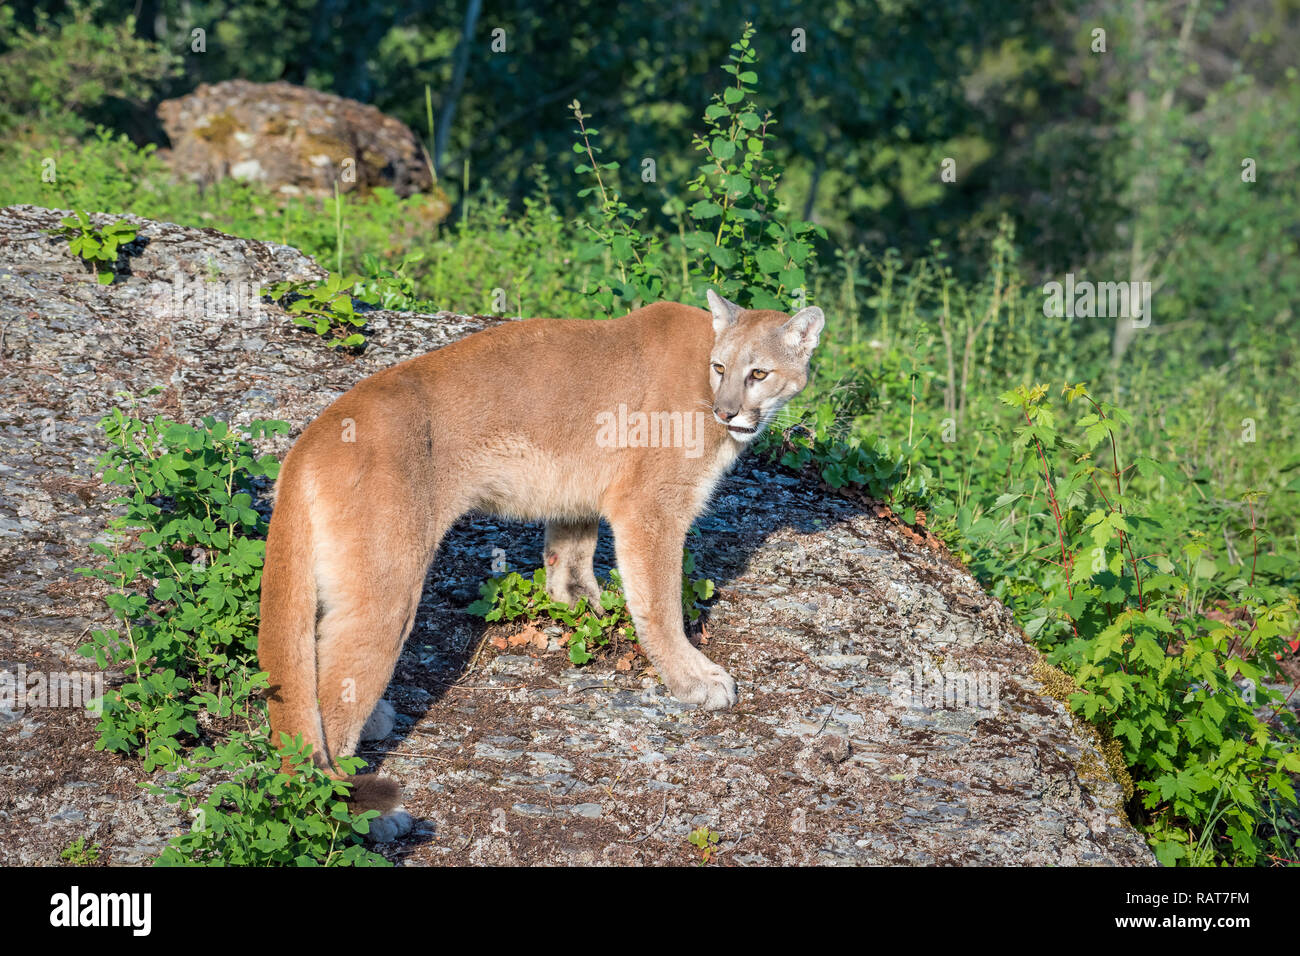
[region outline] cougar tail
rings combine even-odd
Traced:
[[[330,776],[353,785],[348,801],[354,813],[372,809],[387,813],[401,802],[401,789],[397,781],[374,775],[343,775],[334,764],[324,732],[317,685],[318,666],[316,625],[319,600],[314,555],[315,550],[308,492],[302,487],[303,471],[294,468],[292,451],[285,461],[276,491],[276,501],[267,538],[261,588],[261,610],[258,650],[260,667],[269,675],[268,706],[272,744],[279,747],[282,734],[301,735],[305,744],[310,744],[313,762]],[[290,770],[287,759],[282,769]]]
[[[318,599],[315,575],[311,518],[291,451],[276,487],[276,499],[267,538],[262,578],[258,646],[259,665],[269,676],[268,704],[272,745],[279,748],[282,733],[292,738],[300,734],[305,744],[310,744],[314,763],[324,769],[331,769],[318,702],[317,685],[316,623]]]
[[[386,813],[394,809],[401,803],[402,797],[400,784],[394,779],[373,774],[359,775],[355,774],[346,778],[352,787],[348,802],[350,809],[355,813],[360,813],[370,810]]]

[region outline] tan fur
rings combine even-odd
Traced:
[[[464,512],[480,511],[545,522],[548,589],[565,602],[599,595],[592,567],[599,517],[608,520],[637,636],[670,691],[683,701],[716,710],[736,703],[736,683],[691,645],[685,636],[680,598],[681,557],[687,530],[740,450],[806,382],[808,360],[824,321],[818,309],[805,309],[793,318],[778,312],[744,311],[710,292],[711,312],[675,303],[659,303],[610,321],[537,319],[503,324],[373,375],[334,402],[303,433],[283,463],[265,554],[259,656],[271,682],[270,715],[273,736],[303,734],[320,766],[334,772],[333,759],[354,752],[363,726],[380,700],[413,624],[426,574],[445,532]],[[679,447],[616,447],[598,439],[598,415],[616,413],[620,405],[639,412],[703,413],[694,456]],[[382,809],[397,795],[372,788]],[[754,367],[769,373],[761,382],[749,376]]]

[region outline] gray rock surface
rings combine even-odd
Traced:
[[[518,627],[488,627],[465,611],[499,547],[515,570],[538,566],[542,529],[485,518],[466,519],[450,534],[427,585],[416,627],[387,695],[398,711],[395,732],[364,755],[403,782],[415,829],[382,851],[404,864],[689,863],[700,857],[686,838],[698,826],[718,832],[718,864],[1152,864],[1153,858],[1120,810],[1123,798],[1090,737],[1034,675],[1044,672],[1008,613],[942,552],[869,507],[750,459],[728,478],[689,546],[719,591],[704,620],[705,651],[740,680],[742,702],[731,712],[700,714],[676,704],[629,646],[614,647],[580,670],[569,665],[552,627],[543,641],[509,643]],[[320,267],[293,249],[145,220],[113,286],[99,287],[65,246],[44,233],[62,214],[28,206],[0,211],[0,366],[6,400],[0,407],[0,669],[85,670],[74,649],[108,619],[99,586],[70,573],[92,560],[87,545],[101,533],[111,495],[94,475],[102,441],[95,424],[122,391],[167,386],[148,406],[174,419],[281,417],[300,429],[331,400],[367,374],[485,327],[495,318],[371,312],[368,349],[358,358],[332,353],[275,307],[240,294],[239,284],[321,276]],[[0,863],[50,863],[79,835],[103,845],[110,864],[141,864],[184,824],[172,807],[137,791],[144,774],[133,760],[94,751],[93,721],[73,710],[0,711]],[[598,574],[613,563],[607,530],[597,555]],[[938,674],[948,698],[927,695]]]

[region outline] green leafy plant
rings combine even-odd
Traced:
[[[712,579],[694,577],[696,570],[695,555],[688,549],[684,549],[682,579],[682,600],[685,617],[691,623],[697,622],[702,614],[702,605],[713,597],[715,590],[715,585]]]
[[[730,61],[722,67],[735,81],[714,97],[704,114],[705,131],[694,138],[695,149],[705,157],[687,190],[700,196],[687,210],[694,227],[684,235],[684,244],[693,254],[694,273],[722,294],[755,309],[788,309],[792,299],[807,300],[809,291],[806,268],[815,261],[814,235],[825,238],[825,230],[794,217],[776,195],[783,171],[772,150],[772,127],[777,124],[770,111],[760,111],[753,99],[758,78],[753,68],[757,58],[750,44],[756,29],[748,23],[740,39],[731,46]]]
[[[716,831],[712,831],[706,825],[691,831],[688,837],[688,843],[698,849],[700,857],[698,865],[703,866],[708,865],[717,854],[721,835]]]
[[[1293,836],[1274,823],[1298,804],[1292,775],[1300,772],[1295,716],[1283,708],[1283,696],[1267,686],[1280,678],[1277,661],[1300,620],[1295,594],[1258,581],[1251,567],[1205,561],[1205,540],[1171,525],[1167,509],[1146,506],[1132,492],[1133,479],[1145,477],[1182,485],[1179,470],[1144,456],[1123,464],[1119,438],[1130,416],[1109,403],[1095,400],[1083,385],[1066,386],[1065,397],[1089,408],[1076,422],[1082,441],[1062,434],[1045,385],[1007,391],[1002,399],[1023,415],[1013,447],[1038,466],[1032,490],[1020,482],[1002,497],[1002,507],[1024,499],[1050,533],[1042,560],[1052,568],[1035,589],[1020,589],[1017,604],[1051,659],[1073,675],[1082,689],[1069,700],[1073,709],[1120,740],[1140,796],[1145,824],[1161,862],[1207,863],[1226,855],[1247,865],[1266,855],[1288,859],[1294,854]]]
[[[684,286],[711,287],[749,307],[760,309],[789,309],[791,301],[804,305],[811,298],[807,270],[816,263],[814,237],[826,238],[824,229],[796,218],[776,195],[784,171],[773,152],[773,128],[776,122],[769,111],[761,112],[752,98],[756,91],[755,54],[750,43],[755,29],[748,24],[722,67],[735,81],[713,99],[704,114],[705,131],[693,138],[696,151],[704,157],[687,189],[700,197],[688,206],[678,197],[671,198],[667,205],[679,218]],[[579,175],[591,174],[596,184],[579,190],[579,197],[600,197],[584,222],[599,247],[604,248],[614,268],[588,293],[607,313],[657,298],[672,281],[662,240],[638,227],[646,211],[632,209],[605,177],[619,168],[616,162],[599,163],[595,141],[599,131],[588,126],[577,100],[569,106],[579,124],[573,150],[585,159],[574,168]]]
[[[271,456],[258,456],[250,442],[288,430],[284,422],[253,421],[240,434],[209,417],[196,426],[139,415],[135,401],[100,420],[111,447],[99,460],[105,481],[127,491],[113,502],[124,511],[109,523],[110,544],[93,544],[105,565],[80,572],[111,585],[105,600],[119,622],[117,628],[96,631],[80,651],[106,669],[124,669],[126,681],[93,704],[102,707],[97,748],[140,753],[145,769],[174,771],[166,783],[141,785],[188,809],[192,828],[175,838],[157,862],[166,865],[383,865],[386,861],[360,844],[375,813],[352,815],[345,802],[347,785],[316,770],[301,739],[273,749],[267,736],[265,707],[258,695],[266,686],[266,675],[256,669],[256,635],[266,519],[252,504],[259,483],[275,478],[279,463]],[[207,796],[196,795],[196,785],[214,775],[221,779]],[[355,758],[339,762],[344,772],[355,772],[363,763]],[[293,772],[280,772],[286,758]]]
[[[74,866],[88,866],[95,865],[98,861],[103,848],[97,843],[87,844],[87,838],[83,836],[74,841],[60,853],[60,859]]]
[[[364,276],[354,280],[353,293],[357,299],[387,310],[414,310],[418,305],[415,280],[411,272],[412,268],[423,259],[423,253],[414,253],[403,257],[398,264],[390,269],[386,267],[371,253],[365,253],[362,258]]]
[[[105,564],[77,571],[111,585],[105,600],[118,622],[118,627],[95,631],[79,651],[105,669],[124,669],[127,681],[103,696],[97,748],[140,753],[147,770],[174,765],[183,741],[200,736],[199,720],[250,719],[249,702],[266,681],[256,670],[256,630],[266,519],[252,505],[256,481],[275,478],[279,465],[272,456],[257,456],[249,441],[288,430],[284,422],[254,421],[241,434],[208,417],[198,426],[138,417],[134,407],[116,408],[100,421],[111,446],[98,462],[106,482],[126,489],[113,503],[125,511],[109,523],[110,544],[91,545]]]
[[[514,572],[488,579],[479,587],[480,597],[466,609],[490,622],[549,619],[571,628],[566,645],[570,661],[577,666],[592,660],[595,650],[607,645],[616,637],[636,641],[634,628],[621,588],[621,580],[616,569],[611,570],[610,578],[602,590],[599,609],[592,607],[588,599],[582,596],[574,607],[552,599],[546,592],[546,569],[540,567],[527,576]],[[713,580],[693,577],[695,569],[694,557],[688,548],[683,550],[682,603],[685,617],[694,623],[701,615],[701,603],[711,598],[714,592]]]
[[[102,228],[95,227],[85,212],[76,210],[73,216],[60,219],[61,227],[51,233],[69,239],[69,251],[83,259],[95,269],[98,282],[103,285],[111,284],[115,278],[114,266],[118,258],[121,247],[135,240],[138,231],[135,226],[122,220],[109,223]]]
[[[26,25],[16,17],[13,4],[0,7],[0,87],[7,92],[0,106],[0,131],[8,137],[27,135],[55,138],[84,132],[91,116],[101,119],[116,105],[146,103],[154,93],[154,86],[180,71],[180,58],[159,42],[145,39],[136,32],[136,19],[130,15],[118,20],[106,3],[92,1],[65,4],[55,15],[40,7],[32,8]]]
[[[185,759],[174,780],[165,785],[150,785],[147,789],[184,808],[191,822],[190,830],[173,838],[155,865],[316,866],[389,866],[388,860],[364,847],[363,839],[378,811],[353,814],[345,803],[350,785],[330,777],[312,764],[309,746],[299,737],[273,749],[264,728],[252,733],[238,732],[217,747],[201,747]],[[215,772],[223,778],[206,796],[196,797],[188,791],[208,773]],[[341,772],[353,773],[364,763],[356,757],[337,760]],[[287,758],[291,772],[280,769]]]
[[[1221,512],[1190,516],[1184,500],[1206,495],[1179,467],[1140,454],[1127,464],[1120,458],[1121,436],[1134,420],[1125,410],[1093,397],[1083,385],[1066,386],[1064,397],[1085,407],[1065,432],[1045,384],[1006,391],[1001,401],[1021,417],[1012,442],[988,446],[978,488],[970,472],[933,484],[927,461],[946,471],[949,446],[904,445],[895,453],[882,438],[868,451],[839,429],[831,402],[823,400],[791,427],[765,435],[764,450],[790,468],[812,471],[833,487],[861,489],[880,499],[913,504],[901,513],[911,523],[922,505],[937,518],[936,528],[994,594],[1010,606],[1029,636],[1078,683],[1069,705],[1114,741],[1138,794],[1129,809],[1163,863],[1200,865],[1294,860],[1297,847],[1295,776],[1300,770],[1295,715],[1284,706],[1288,695],[1269,689],[1285,679],[1277,662],[1291,654],[1299,617],[1294,589],[1268,580],[1289,565],[1263,550],[1255,520],[1258,493],[1244,494],[1250,560],[1233,560],[1229,549],[1212,558],[1210,542],[1196,524],[1224,524]]]
[[[900,498],[919,503],[927,500],[931,473],[925,465],[911,466],[908,446],[897,447],[885,437],[879,435],[870,446],[864,446],[858,438],[844,436],[835,432],[835,414],[830,402],[822,402],[788,425],[765,432],[759,439],[757,451],[796,471],[810,470],[833,489],[860,488],[882,501]]]
[[[338,274],[332,274],[322,283],[286,281],[272,285],[267,294],[277,302],[288,302],[285,306],[295,324],[328,339],[326,344],[331,348],[359,348],[364,346],[366,340],[362,330],[366,323],[364,315],[355,309],[354,295],[359,296],[358,283],[366,294],[384,295],[382,289],[392,289],[392,285],[380,279],[373,280],[367,285],[358,276],[344,277]]]
[[[663,280],[652,261],[663,245],[659,237],[641,232],[637,224],[645,217],[645,211],[632,209],[614,186],[606,183],[604,174],[618,170],[617,162],[600,163],[597,158],[602,149],[595,144],[600,130],[586,125],[587,115],[582,112],[580,102],[575,99],[569,106],[578,124],[577,133],[581,141],[573,144],[573,151],[586,159],[575,165],[575,172],[581,175],[590,174],[596,185],[582,188],[578,196],[599,195],[593,214],[579,221],[590,233],[597,247],[609,249],[617,274],[610,274],[587,294],[609,315],[618,309],[658,300],[663,290]]]

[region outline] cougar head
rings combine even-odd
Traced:
[[[707,297],[713,321],[714,341],[710,359],[710,382],[713,393],[712,413],[735,440],[745,443],[752,441],[788,401],[806,387],[809,371],[809,362],[825,322],[822,309],[808,306],[791,316],[779,311],[745,310],[709,289]]]

